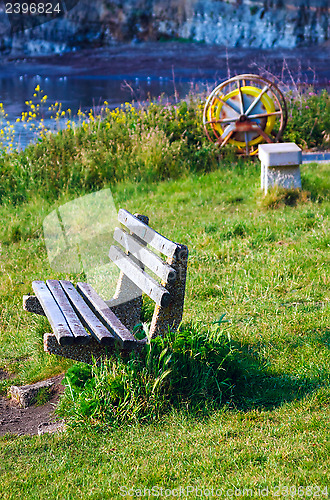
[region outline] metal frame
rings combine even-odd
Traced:
[[[284,96],[275,83],[263,77],[251,74],[242,74],[229,79],[216,87],[209,96],[204,107],[203,118],[204,129],[209,140],[218,143],[221,148],[230,142],[235,143],[235,135],[244,133],[244,148],[238,146],[238,152],[247,156],[256,154],[258,150],[258,144],[250,144],[249,133],[254,132],[257,137],[259,142],[265,141],[269,143],[279,142],[287,123],[287,108]],[[242,88],[250,85],[262,91],[258,95],[248,107],[244,110],[244,101]],[[265,94],[271,99],[275,110],[270,112],[260,113],[253,113],[253,110]],[[208,119],[218,100],[222,103],[219,119]],[[228,93],[238,89],[239,110],[228,98]],[[265,125],[271,116],[275,116],[275,121],[274,125],[269,133],[265,132],[265,127],[259,122],[262,118]],[[222,110],[227,108],[231,108],[231,113],[235,112],[237,116],[226,117]],[[223,126],[223,131],[220,135],[217,125]],[[278,127],[277,133],[273,132],[276,122]],[[224,115],[221,119],[221,114]]]

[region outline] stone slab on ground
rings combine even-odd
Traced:
[[[55,382],[51,389],[51,399],[46,403],[42,405],[33,405],[23,409],[15,400],[2,397],[0,397],[0,437],[7,434],[26,435],[38,435],[39,431],[39,427],[40,423],[44,429],[46,428],[45,423],[57,423],[54,411],[58,403],[60,394],[64,392],[64,387],[61,383],[63,378],[63,374],[53,377],[49,380]]]
[[[58,421],[56,422],[43,422],[38,425],[38,434],[39,436],[45,434],[52,434],[65,431],[66,426],[65,425],[64,421]]]
[[[22,408],[26,408],[30,406],[35,403],[40,391],[48,391],[50,396],[51,387],[55,384],[52,380],[45,380],[31,385],[21,386],[11,386],[9,391],[12,399],[19,403]]]

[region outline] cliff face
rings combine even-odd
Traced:
[[[24,31],[13,30],[13,22],[4,12],[0,12],[0,50],[9,52],[39,53],[56,52],[96,44],[106,44],[116,41],[140,41],[179,38],[234,47],[274,48],[279,47],[291,48],[296,46],[321,44],[329,39],[330,33],[329,24],[330,0],[231,0],[225,1],[213,0],[95,0],[92,4],[87,0],[81,0],[61,17]]]
[[[183,37],[222,45],[263,48],[280,47],[293,47],[304,44],[308,45],[321,43],[328,39],[329,33],[329,2],[325,0],[311,2],[300,0],[285,2],[278,0],[273,1],[269,0],[259,1],[246,0],[226,2],[213,0],[205,2],[201,1],[189,2],[187,13],[179,24],[177,20],[173,21],[164,20],[160,25],[160,31],[172,31]],[[162,15],[165,17],[165,10]]]

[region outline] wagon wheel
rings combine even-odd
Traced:
[[[216,142],[222,147],[227,143],[235,145],[241,153],[248,155],[256,154],[258,150],[258,145],[262,142],[274,143],[280,140],[287,122],[287,108],[283,94],[273,82],[256,75],[245,74],[236,76],[219,85],[212,91],[205,104],[203,115],[203,125],[208,138],[212,142]]]

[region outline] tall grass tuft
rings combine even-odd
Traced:
[[[215,330],[202,331],[192,324],[174,333],[169,331],[164,338],[158,337],[150,341],[139,355],[134,352],[125,357],[119,353],[91,367],[81,364],[75,365],[68,370],[64,382],[66,387],[64,396],[58,409],[59,415],[65,418],[69,426],[89,425],[98,428],[114,427],[126,424],[159,420],[165,413],[174,408],[183,408],[195,414],[206,414],[211,410],[220,407],[223,401],[223,395],[230,392],[231,380],[225,367],[231,352],[229,339],[220,333],[219,327]]]
[[[290,189],[279,187],[277,184],[268,190],[267,194],[262,197],[259,201],[259,204],[261,208],[275,209],[279,208],[285,205],[290,206],[295,206],[300,203],[307,203],[310,199],[312,193],[296,188],[290,188]]]

